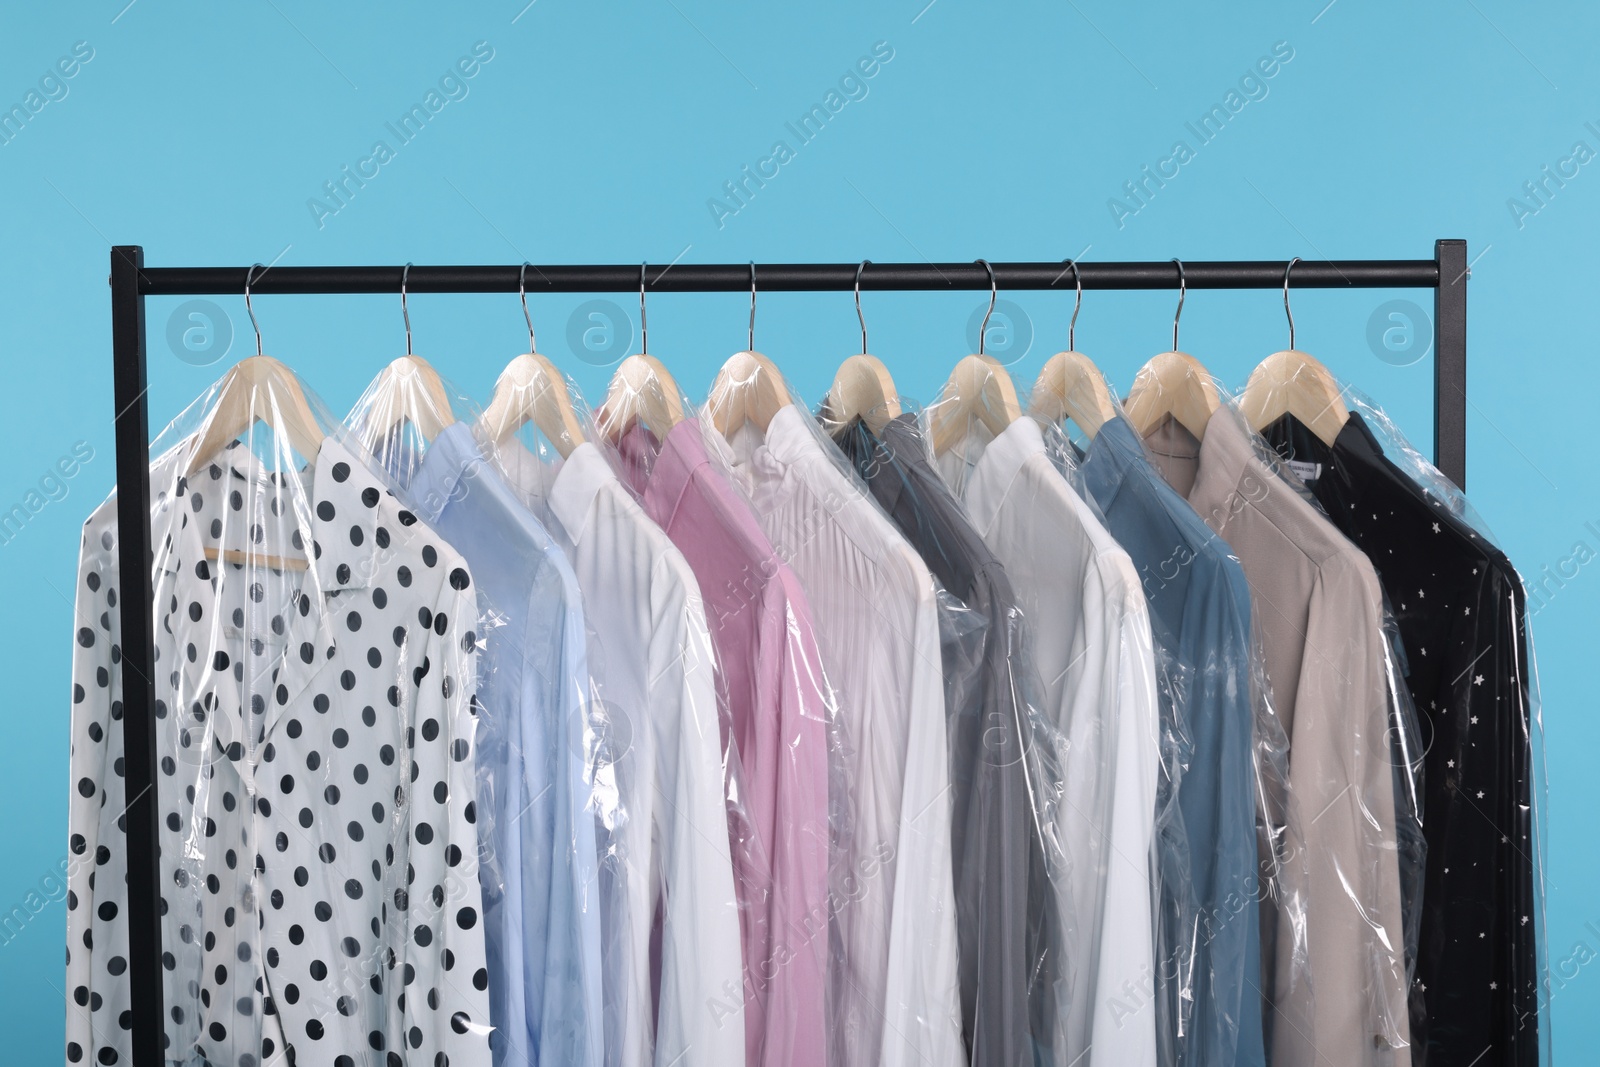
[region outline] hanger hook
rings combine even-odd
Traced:
[[[1075,259],[1068,259],[1067,264],[1072,271],[1074,277],[1076,292],[1075,306],[1069,324],[1069,351],[1076,351],[1075,340],[1075,326],[1081,307],[1083,293],[1080,274]]]
[[[526,300],[526,272],[530,264],[525,261],[522,265],[519,277],[519,295],[530,339],[529,351],[531,355],[537,351],[534,329]]]
[[[1175,258],[1171,260],[1176,266],[1180,284],[1180,293],[1173,324],[1173,350],[1178,351],[1179,322],[1183,308],[1186,295],[1186,282],[1184,270],[1181,260]]]
[[[975,261],[983,266],[988,273],[991,286],[991,298],[982,323],[980,327],[980,334],[979,355],[985,355],[986,330],[988,322],[996,304],[997,296],[997,282],[995,272],[987,260],[979,259]]]
[[[871,260],[863,260],[858,267],[855,280],[855,305],[862,336],[862,354],[868,353],[867,340],[867,332],[861,306],[860,288],[862,275],[866,265],[870,264]]]
[[[413,356],[411,327],[410,323],[407,296],[407,284],[409,272],[412,264],[408,262],[403,268],[401,284],[401,291],[402,309],[406,335],[406,356]]]
[[[1295,257],[1290,260],[1285,269],[1283,289],[1283,300],[1289,328],[1289,348],[1292,352],[1295,348],[1295,325],[1290,304],[1289,292],[1290,274],[1294,265],[1300,261],[1300,257]]]
[[[756,267],[754,261],[750,261],[751,300],[750,307],[747,351],[754,352],[754,329],[756,306]]]
[[[263,355],[262,339],[261,334],[251,301],[251,289],[255,270],[264,266],[258,262],[248,269],[244,292],[244,296],[248,315],[255,333],[257,348],[257,356]]]
[[[647,262],[642,262],[640,276],[640,308],[641,330],[641,355],[648,355],[648,339],[645,298],[646,274]]]

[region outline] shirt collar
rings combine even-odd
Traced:
[[[200,477],[208,470],[220,470],[220,477],[251,484],[262,482],[285,484],[298,477],[305,489],[304,493],[284,492],[286,506],[301,498],[309,502],[312,514],[298,524],[309,529],[312,540],[310,551],[323,592],[368,587],[376,569],[374,557],[388,542],[387,530],[380,534],[377,523],[378,501],[388,494],[368,465],[338,438],[326,437],[313,463],[309,485],[305,485],[307,471],[284,473],[269,471],[247,446],[234,442],[193,477]],[[186,463],[198,435],[157,462],[156,468],[169,463],[168,471]],[[195,560],[178,558],[185,553],[167,552],[161,562],[170,573]],[[399,521],[408,526],[416,517],[402,510]],[[178,484],[185,489],[192,477],[178,477]]]
[[[1240,415],[1224,403],[1213,412],[1206,425],[1206,431],[1200,443],[1198,470],[1189,498],[1191,502],[1224,500],[1238,490],[1252,466],[1262,467]],[[1256,476],[1272,476],[1269,468],[1253,471]]]
[[[573,545],[579,544],[587,531],[596,498],[606,485],[619,483],[618,477],[599,447],[589,442],[583,442],[573,449],[560,466],[551,485],[548,497],[549,508]]]
[[[1130,468],[1145,461],[1142,443],[1130,423],[1120,414],[1103,423],[1090,444],[1084,463],[1086,476],[1091,472],[1105,485],[1115,487],[1128,475]]]
[[[875,465],[889,464],[898,468],[898,476],[890,479],[876,478],[869,479],[874,485],[874,491],[886,511],[893,514],[910,479],[910,470],[919,463],[925,462],[927,453],[916,416],[909,411],[888,421],[884,426],[881,437],[874,434],[861,422],[857,430],[871,446],[874,453],[870,461]],[[936,471],[929,470],[929,475],[936,481],[940,481]]]
[[[323,593],[369,587],[378,569],[377,555],[389,543],[389,532],[380,530],[377,521],[379,500],[388,493],[364,461],[335,437],[327,437],[318,452],[311,486],[312,514],[310,522],[318,576]],[[417,520],[412,512],[401,510],[398,521],[408,526]]]
[[[450,500],[461,495],[484,462],[483,456],[466,424],[458,422],[445,428],[429,445],[421,464],[415,468],[409,485],[402,488],[421,519],[428,524],[436,524]]]
[[[803,461],[817,457],[820,445],[815,432],[808,424],[810,417],[799,405],[791,403],[779,409],[770,420],[764,433],[757,430],[752,422],[745,427],[760,440],[745,458],[741,459],[738,448],[719,434],[709,434],[704,442],[709,453],[721,459],[728,469],[742,475],[747,468],[774,470],[780,473]]]
[[[792,403],[776,411],[769,423],[766,433],[766,447],[772,458],[782,465],[790,466],[816,454],[819,446],[809,415],[798,405]]]
[[[269,735],[287,707],[296,699],[338,645],[337,596],[342,592],[372,585],[391,537],[376,519],[385,492],[372,468],[343,442],[331,436],[324,439],[313,464],[310,485],[303,492],[286,488],[278,498],[288,507],[311,505],[311,516],[296,515],[289,536],[294,544],[266,546],[272,554],[287,553],[304,545],[303,529],[311,532],[310,554],[315,561],[304,584],[283,613],[286,629],[272,662],[266,719],[261,728]],[[174,495],[161,490],[154,506],[170,530],[158,556],[166,576],[158,593],[182,600],[216,598],[213,576],[225,576],[232,564],[207,559],[200,523],[172,521],[174,513],[186,519],[191,507],[187,495],[228,479],[258,485],[263,482],[282,485],[298,479],[304,487],[305,470],[284,474],[268,471],[247,447],[235,443],[192,477],[179,477],[197,438],[192,437],[156,462],[151,481],[176,487]],[[203,657],[181,658],[172,683],[176,690],[201,700],[224,684],[232,684]],[[410,512],[398,510],[398,521],[405,526],[417,522]]]
[[[638,425],[626,434],[618,444],[640,469],[648,472],[640,487],[644,498],[649,502],[647,510],[663,528],[670,524],[696,472],[711,462],[695,417],[685,417],[672,427],[650,456],[655,440],[648,430]]]
[[[1026,463],[1035,456],[1045,454],[1043,438],[1038,425],[1031,417],[1023,416],[1014,420],[995,438],[988,443],[978,457],[969,476],[969,489],[963,500],[975,525],[981,530],[988,530],[1006,497],[1011,484]]]

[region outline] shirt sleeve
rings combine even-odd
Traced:
[[[832,711],[808,607],[791,573],[782,566],[767,585],[760,642],[755,752],[742,754],[747,766],[755,764],[745,781],[750,787],[751,811],[771,862],[770,899],[759,903],[765,921],[750,924],[763,941],[749,958],[757,961],[756,973],[745,976],[754,986],[761,1016],[753,1022],[761,1039],[761,1062],[770,1067],[822,1067],[826,1042],[824,983],[829,944],[828,862],[830,849],[828,743]]]
[[[555,698],[550,713],[559,719],[559,728],[551,737],[556,749],[556,791],[554,852],[549,862],[559,882],[551,896],[542,1008],[543,1060],[596,1067],[604,1061],[603,990],[597,832],[587,747],[592,737],[589,727],[587,641],[579,591],[570,573],[562,573],[563,604],[561,612],[559,678],[549,680]]]
[[[1112,711],[1113,755],[1104,892],[1091,1038],[1091,1067],[1153,1067],[1156,1060],[1155,1015],[1153,1002],[1139,993],[1153,980],[1148,968],[1153,959],[1151,853],[1159,741],[1153,641],[1147,612],[1132,563],[1126,559],[1101,561],[1120,570],[1119,581],[1101,583],[1098,593],[1086,588],[1085,601],[1097,595],[1105,606],[1104,631],[1098,636],[1110,659],[1098,689]]]
[[[1409,1030],[1387,706],[1382,669],[1381,601],[1374,574],[1344,562],[1326,567],[1313,593],[1296,704],[1290,783],[1298,813],[1298,832],[1309,872],[1305,947],[1314,989],[1289,992],[1282,988],[1293,976],[1293,961],[1282,958],[1295,939],[1280,938],[1278,968],[1280,1025],[1274,1028],[1275,1059],[1290,1063],[1297,1054],[1342,1063],[1380,1065],[1409,1062]],[[1311,1016],[1312,1025],[1282,1025],[1287,1010],[1290,1018]]]
[[[952,859],[950,779],[937,596],[929,575],[926,588],[919,592],[912,643],[913,657],[901,818],[895,855],[876,859],[894,864],[893,923],[888,958],[882,1067],[957,1067],[964,1063]]]
[[[407,858],[409,881],[395,902],[407,919],[403,966],[385,975],[410,1058],[420,1062],[488,1063],[489,1012],[478,872],[474,768],[475,714],[469,696],[476,691],[476,597],[469,584],[456,588],[460,578],[443,585],[420,667],[432,666],[417,677],[409,736],[413,762],[408,808]]]
[[[662,913],[660,988],[654,1062],[662,1067],[741,1067],[745,1062],[744,1000],[737,901],[732,874],[711,641],[702,605],[688,575],[663,574],[660,562],[651,589],[653,623],[650,653],[648,722],[634,728],[654,730],[656,762],[652,801],[660,869],[648,872],[650,891],[642,931],[647,937],[653,915]]]
[[[95,1026],[95,1019],[113,1020],[126,1005],[108,1015],[92,1011],[91,1000],[97,996],[93,946],[98,939],[101,953],[126,954],[125,925],[119,924],[95,938],[96,874],[102,858],[122,857],[124,843],[101,841],[102,810],[121,811],[125,798],[107,791],[104,782],[120,788],[121,778],[104,773],[123,753],[121,722],[113,720],[112,709],[121,705],[121,680],[112,651],[120,629],[117,619],[117,575],[111,535],[103,545],[86,526],[80,557],[76,594],[73,656],[70,759],[71,779],[67,889],[66,1037],[68,1062],[95,1062],[102,1044],[121,1046],[115,1035]],[[104,935],[122,931],[120,939]]]

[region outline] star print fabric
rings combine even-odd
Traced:
[[[271,1064],[489,1063],[489,1015],[475,821],[476,590],[466,561],[386,490],[331,417],[285,374],[269,382],[247,382],[229,374],[163,433],[151,468],[157,771],[166,1048],[169,1062],[259,1067]],[[103,1064],[130,1063],[129,995],[117,533],[114,497],[85,524],[78,580],[73,672],[66,1061]],[[242,404],[250,423],[239,441],[224,437]]]
[[[1489,540],[1458,490],[1409,446],[1381,412],[1346,389],[1351,415],[1330,446],[1290,414],[1265,429],[1264,436],[1294,468],[1337,526],[1370,557],[1396,618],[1405,651],[1405,679],[1422,726],[1422,811],[1427,848],[1418,955],[1411,994],[1413,1064],[1534,1067],[1549,1062],[1548,1035],[1539,1018],[1545,971],[1538,947],[1543,917],[1543,745],[1524,589],[1511,563]]]

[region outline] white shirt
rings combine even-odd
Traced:
[[[511,484],[564,546],[576,573],[590,630],[589,669],[596,683],[592,718],[603,737],[594,777],[598,808],[617,853],[601,866],[620,871],[623,884],[605,891],[607,1063],[633,1067],[741,1066],[745,1061],[741,951],[723,783],[722,752],[710,636],[697,582],[684,556],[630,495],[595,444],[583,442],[558,464],[546,464],[514,439],[499,446],[496,457]],[[652,1045],[651,932],[657,914],[661,916],[659,1011]]]
[[[325,1067],[395,1053],[408,1061],[488,1067],[489,1014],[478,871],[473,750],[477,607],[471,576],[458,555],[392,497],[349,450],[329,436],[315,459],[315,472],[271,473],[237,444],[189,478],[181,477],[193,437],[152,465],[158,782],[168,1047],[172,1060],[257,1065],[295,1063]],[[68,1061],[128,1063],[127,917],[121,710],[115,497],[85,524],[78,588],[72,727],[71,870],[68,927]],[[271,569],[264,557],[304,558],[316,556],[310,569]],[[251,564],[207,560],[207,548],[248,553]]]
[[[1038,423],[1023,416],[990,441],[980,422],[937,460],[942,475],[962,499],[977,529],[1005,567],[1032,628],[1034,659],[1043,683],[1042,710],[1068,741],[1058,829],[1070,870],[1062,900],[1064,926],[1073,932],[1061,1014],[1063,1061],[1100,1067],[1154,1065],[1156,1052],[1151,990],[1153,962],[1150,857],[1159,755],[1154,656],[1148,611],[1132,561],[1050,460]]]
[[[937,595],[932,577],[920,557],[832,457],[804,411],[792,403],[776,412],[763,435],[749,422],[727,443],[711,432],[711,444],[729,458],[734,476],[749,494],[762,528],[805,586],[828,678],[836,692],[850,798],[848,847],[832,863],[833,920],[843,950],[831,979],[835,1026],[831,1061],[844,1067],[955,1066],[965,1062],[961,1030],[951,839],[948,760]]]

